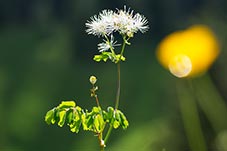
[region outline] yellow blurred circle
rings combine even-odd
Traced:
[[[199,75],[202,73],[206,72],[217,57],[219,53],[219,45],[217,40],[210,28],[204,25],[195,25],[185,30],[179,31],[177,31],[165,37],[160,43],[157,49],[157,57],[161,64],[168,69],[170,65],[171,61],[174,58],[179,55],[184,55],[188,57],[189,57],[190,61],[191,61],[192,69],[190,73],[186,76],[194,76]]]

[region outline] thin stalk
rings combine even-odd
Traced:
[[[97,106],[101,108],[98,97],[99,96],[95,95],[95,98]]]
[[[120,97],[121,83],[121,76],[120,67],[121,55],[122,57],[125,49],[126,44],[126,40],[124,36],[123,38],[123,42],[121,51],[120,55],[120,59],[118,63],[117,64],[117,78],[118,76],[117,81],[117,90],[116,97],[115,106],[115,110],[117,110],[119,106]],[[113,127],[111,124],[107,132],[105,137],[104,141],[105,145],[108,140],[112,131]]]
[[[105,137],[104,141],[105,145],[108,140],[112,131],[113,127],[111,124],[107,132]]]
[[[95,96],[95,99],[97,106],[101,108],[99,101],[98,96],[95,91],[96,91],[95,85],[93,83],[92,85],[92,89],[91,90],[92,92],[91,93],[94,98]]]
[[[117,89],[116,99],[115,106],[115,110],[117,110],[119,106],[120,96],[121,83],[121,79],[120,64],[121,58],[123,55],[125,48],[126,44],[126,40],[124,36],[123,38],[123,43],[120,55],[120,59],[118,63],[117,64],[117,75],[118,79],[117,86],[118,84]]]
[[[116,99],[115,106],[115,110],[117,110],[119,106],[120,96],[121,82],[120,66],[120,62],[118,62],[117,65],[117,75],[118,79],[117,82],[118,80],[117,84],[117,88]]]
[[[118,84],[117,89],[116,97],[115,106],[115,110],[117,110],[119,106],[120,94],[120,62],[118,62],[117,65],[117,70],[118,74],[116,75],[118,75],[117,86]],[[108,140],[112,131],[113,127],[111,124],[107,132],[106,136],[104,140],[105,143],[105,145]]]
[[[119,106],[120,96],[121,82],[121,74],[120,69],[121,71],[120,67],[120,64],[121,58],[123,55],[125,48],[126,44],[126,40],[124,36],[123,38],[123,43],[120,55],[120,59],[118,63],[117,64],[117,76],[118,78],[117,82],[118,80],[117,85],[117,90],[116,97],[115,106],[115,110],[117,110]]]
[[[123,37],[123,43],[120,55],[120,59],[122,55],[123,57],[123,55],[125,48],[127,39],[126,41],[125,37]]]

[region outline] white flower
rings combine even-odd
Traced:
[[[104,42],[98,44],[98,48],[99,52],[101,52],[106,51],[110,49],[114,49],[114,47],[119,46],[121,45],[116,43],[118,42],[113,40],[115,39],[114,38],[112,34],[111,36],[111,40],[110,41],[106,40],[103,40]]]
[[[138,30],[142,33],[146,32],[149,28],[148,24],[147,26],[148,22],[147,20],[142,14],[141,16],[138,12],[133,18],[134,22],[133,21],[133,26],[135,30],[136,33]]]
[[[122,10],[118,10],[118,11],[119,12],[115,13],[114,18],[114,27],[115,31],[117,31],[122,34],[126,34],[130,29],[130,27],[132,24],[133,17],[132,19],[132,13],[129,13],[129,11],[127,12]]]
[[[85,31],[89,34],[92,34],[96,36],[103,36],[113,34],[113,32],[118,32],[121,34],[126,35],[129,37],[133,37],[133,34],[138,32],[139,31],[143,33],[147,31],[149,27],[147,26],[148,22],[146,18],[138,13],[134,15],[134,11],[129,9],[127,10],[125,6],[124,9],[119,9],[115,12],[111,10],[103,10],[97,17],[96,15],[90,18],[92,20],[87,22],[86,25],[88,29]]]
[[[113,11],[111,10],[104,10],[97,16],[98,15],[93,15],[95,16],[91,17],[91,21],[89,21],[85,24],[88,29],[85,31],[89,34],[92,34],[96,36],[101,36],[108,35],[113,32],[112,29],[113,28],[108,27],[113,23],[112,21]]]
[[[125,6],[124,9],[125,10],[118,10],[118,11],[115,16],[116,17],[115,22],[116,20],[115,26],[116,24],[115,29],[117,30],[122,34],[127,34],[127,36],[133,35],[133,34],[138,32],[138,30],[142,32],[143,33],[147,31],[149,27],[147,26],[148,22],[146,18],[138,13],[135,15],[133,15],[133,9],[132,12],[129,8],[128,11]]]

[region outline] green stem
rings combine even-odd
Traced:
[[[117,86],[118,84],[117,89],[116,97],[115,106],[115,110],[117,110],[119,106],[120,96],[120,62],[118,62],[117,64],[118,78],[117,82],[118,80],[117,84],[118,82]],[[111,124],[107,132],[106,136],[104,140],[105,143],[105,145],[108,140],[112,131],[113,127]]]
[[[117,110],[119,106],[120,97],[121,81],[121,75],[120,68],[120,64],[121,58],[117,64],[117,78],[118,76],[117,83],[117,90],[116,97],[115,106],[115,110]],[[105,143],[105,145],[108,140],[112,131],[113,127],[111,124],[108,130],[104,140]],[[123,43],[120,55],[120,59],[122,55],[123,57],[123,55],[125,48],[126,44],[126,40],[124,36],[123,37]]]
[[[199,117],[199,115],[196,102],[194,97],[193,96],[194,90],[193,90],[191,85],[191,81],[186,81],[190,83],[178,83],[177,92],[179,99],[179,105],[186,134],[192,151],[205,151],[207,150],[205,141]],[[181,81],[179,82],[183,82],[185,81]]]
[[[121,81],[120,67],[120,62],[118,62],[117,65],[117,71],[118,75],[117,73],[118,77],[118,79],[117,86],[118,84],[117,89],[116,99],[115,106],[115,110],[117,110],[119,106],[120,96]]]
[[[104,148],[106,147],[102,146],[100,147],[100,151],[104,151]]]
[[[105,145],[108,140],[112,131],[113,127],[111,124],[107,132],[104,140],[105,143]]]
[[[102,133],[99,133],[98,136],[100,147],[100,151],[104,151],[105,147],[105,144],[103,144],[102,135]]]
[[[96,94],[95,98],[97,106],[101,108],[98,98],[98,96]]]
[[[123,43],[120,55],[120,59],[122,55],[123,57],[123,54],[125,49],[126,43],[127,40],[125,38],[127,37],[123,36]]]

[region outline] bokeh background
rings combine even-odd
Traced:
[[[221,54],[208,72],[214,87],[220,98],[226,103],[227,97],[227,70],[226,65],[227,54],[226,50],[227,46],[227,0],[117,0],[111,1],[101,0],[0,0],[0,151],[48,151],[52,150],[59,151],[93,151],[98,150],[97,139],[92,133],[86,133],[82,131],[78,134],[71,133],[67,127],[48,126],[44,121],[45,112],[58,104],[63,100],[74,100],[82,107],[90,109],[95,103],[89,93],[90,85],[88,81],[90,75],[96,75],[98,79],[100,101],[104,107],[114,104],[116,89],[116,66],[111,63],[97,63],[91,59],[98,53],[97,44],[102,40],[85,33],[85,23],[90,17],[107,8],[112,9],[121,8],[125,5],[146,16],[149,22],[150,30],[144,34],[136,34],[131,41],[132,45],[126,48],[125,54],[127,61],[122,64],[122,89],[120,106],[130,121],[130,127],[125,131],[121,130],[113,131],[107,150],[120,151],[187,151],[191,150],[185,131],[179,107],[179,102],[176,93],[176,87],[177,79],[161,66],[157,60],[155,52],[158,44],[166,35],[176,30],[184,29],[194,24],[205,24],[212,28],[219,40],[221,47]],[[207,150],[217,150],[224,151],[227,140],[227,132],[224,127],[220,133],[216,132],[204,112],[198,107],[200,121],[207,146]],[[226,115],[222,115],[221,119],[225,119]],[[217,109],[213,107],[213,114]]]

